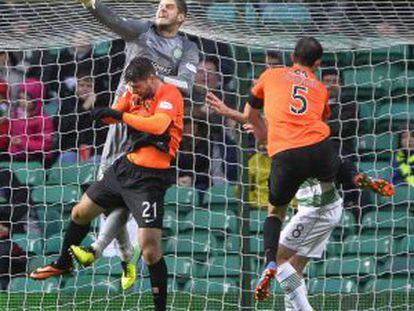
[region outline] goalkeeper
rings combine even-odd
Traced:
[[[127,19],[119,17],[108,7],[98,0],[80,0],[83,4],[94,17],[126,41],[126,65],[130,62],[133,57],[143,56],[151,60],[156,70],[156,74],[162,81],[177,86],[183,94],[189,93],[194,81],[199,60],[199,51],[195,43],[178,34],[179,29],[186,19],[187,13],[187,6],[185,0],[160,0],[154,22],[137,19]],[[85,255],[93,255],[94,259],[98,258],[113,239],[117,238],[121,253],[121,258],[124,269],[121,281],[122,288],[126,289],[133,285],[136,277],[136,270],[135,263],[131,262],[133,250],[125,224],[129,217],[129,212],[125,209],[116,209],[108,215],[104,224],[101,228],[98,238],[93,245],[93,254],[84,252],[80,248],[74,249],[74,255],[82,260]],[[124,152],[127,142],[127,127],[122,123],[110,125],[102,156],[102,160],[99,176]],[[122,78],[115,94],[122,94],[127,90]]]
[[[162,82],[155,74],[155,69],[150,60],[142,57],[133,59],[125,70],[124,80],[128,85],[128,90],[118,100],[113,109],[105,108],[95,111],[95,119],[107,122],[121,122],[128,125],[128,150],[107,169],[102,179],[89,187],[79,203],[72,209],[72,218],[65,233],[60,256],[57,261],[40,268],[31,273],[32,278],[40,280],[71,273],[72,265],[69,248],[73,249],[82,242],[89,230],[91,220],[115,206],[127,209],[131,212],[139,227],[138,241],[142,250],[144,262],[148,265],[154,301],[156,311],[166,311],[168,273],[166,264],[161,251],[161,244],[164,196],[167,188],[172,184],[174,175],[170,165],[174,159],[182,137],[183,125],[183,98],[177,87]]]

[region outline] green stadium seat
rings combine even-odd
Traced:
[[[355,256],[351,257],[343,257],[331,258],[327,259],[325,263],[326,267],[326,275],[336,275],[340,276],[349,275],[356,275],[360,277],[364,275],[376,274],[375,273],[377,263],[373,257],[358,257]]]
[[[331,53],[327,52],[323,54],[322,61],[324,67],[339,67],[351,66],[352,64],[352,56],[350,53],[342,52],[337,52]]]
[[[364,133],[368,133],[368,134],[372,133],[375,117],[375,112],[377,108],[377,102],[372,100],[364,101],[360,100],[359,102],[358,100],[359,121],[362,127],[362,132]],[[355,98],[351,98],[350,100],[355,100]]]
[[[241,237],[240,235],[236,233],[237,234],[227,234],[223,237],[221,237],[221,239],[223,242],[223,244],[224,248],[227,253],[240,253],[241,249]],[[217,239],[219,239],[218,236]]]
[[[356,222],[355,217],[352,213],[348,211],[344,211],[341,221],[341,222],[340,226],[336,227],[333,232],[332,235],[334,238],[338,238],[343,239],[347,236],[356,232],[358,228],[358,226]]]
[[[310,261],[308,265],[306,267],[305,274],[310,278],[315,278],[319,276],[322,276],[326,275],[326,266],[324,261]]]
[[[235,206],[236,208],[239,201],[240,201],[237,196],[236,191],[237,190],[235,186],[212,186],[208,191],[204,193],[203,201],[203,205],[207,205],[209,210],[216,209],[222,211],[229,208],[234,209]]]
[[[306,7],[298,3],[270,3],[262,7],[262,13],[261,13],[263,21],[266,25],[272,29],[275,27],[299,31],[312,22],[311,18],[310,13]]]
[[[310,280],[308,287],[310,293],[315,294],[321,293],[326,294],[348,294],[357,293],[357,286],[356,282],[352,279],[340,278],[335,278],[331,277],[329,278],[315,278]]]
[[[237,18],[238,14],[237,9],[235,5],[231,3],[212,3],[208,8],[207,13],[207,17],[209,21],[216,23],[220,23],[231,24],[235,22]]]
[[[184,213],[192,210],[194,206],[199,205],[199,195],[198,191],[194,188],[188,187],[179,187],[174,185],[168,189],[165,196],[164,201],[166,205],[166,209],[168,209],[168,205],[171,206],[180,213]]]
[[[48,207],[43,208],[41,207],[37,207],[36,210],[39,220],[41,226],[46,237],[56,234],[61,234],[65,229],[70,220],[69,216],[63,215],[62,210],[58,210],[58,208],[54,207]]]
[[[401,126],[414,119],[414,102],[412,101],[405,100],[398,102],[397,101],[393,102],[388,105],[383,105],[379,107],[376,111],[375,119],[377,132],[395,131],[399,130]]]
[[[392,81],[400,76],[404,69],[403,65],[397,64],[381,64],[379,65],[369,65],[356,67],[350,70],[345,70],[343,73],[344,81],[344,85],[349,87],[350,86],[355,87],[356,91],[356,98],[360,99],[362,98],[369,99],[385,97],[390,93]]]
[[[362,224],[363,232],[365,233],[369,232],[374,233],[378,232],[378,235],[383,235],[388,234],[397,235],[406,234],[410,232],[414,232],[414,217],[406,211],[373,211],[365,214],[362,220]]]
[[[393,237],[387,235],[385,236],[361,235],[355,235],[347,237],[344,242],[344,250],[345,254],[350,255],[354,254],[358,255],[370,255],[375,256],[379,255],[392,254]]]
[[[358,50],[355,54],[355,65],[374,64],[382,63],[390,61],[394,62],[404,60],[408,55],[407,47],[403,45],[391,46],[393,47],[371,49],[367,50]]]
[[[173,237],[169,238],[166,244],[165,249],[166,254],[167,253],[192,254],[199,253],[200,257],[207,256],[213,252],[217,251],[217,239],[213,234],[206,231],[196,231],[192,233],[180,233]]]
[[[326,248],[326,252],[329,257],[333,257],[340,256],[344,253],[344,246],[343,242],[335,240],[336,239],[331,238],[328,243]]]
[[[393,256],[389,258],[388,258],[386,262],[378,269],[378,273],[381,277],[385,274],[392,274],[395,278],[395,275],[411,275],[414,271],[414,259],[410,256]]]
[[[19,246],[30,253],[41,254],[43,253],[43,238],[39,237],[35,237],[33,238],[29,236],[26,234],[13,234],[12,237],[13,242],[17,243]]]
[[[59,106],[60,102],[57,100],[53,100],[43,106],[43,111],[47,113],[47,115],[51,116],[52,117],[57,115],[58,114]]]
[[[263,231],[263,225],[265,220],[267,216],[267,211],[265,210],[256,209],[251,211],[250,212],[250,232],[253,233],[262,233]]]
[[[385,291],[396,291],[404,293],[407,293],[407,291],[412,292],[414,288],[414,280],[408,277],[404,278],[400,277],[394,278],[381,278],[375,279],[368,281],[364,288],[364,292],[374,292],[379,293]]]
[[[414,202],[414,190],[413,188],[406,185],[400,185],[395,188],[395,192],[396,192],[392,199],[393,204],[397,206],[408,206],[413,200]]]
[[[178,277],[188,277],[186,278],[195,277],[204,278],[206,275],[206,270],[204,265],[194,260],[189,257],[185,257],[165,256],[165,260],[167,265],[169,274]]]
[[[414,235],[409,235],[407,236],[406,236],[399,241],[395,241],[397,242],[394,244],[394,253],[400,254],[413,253],[414,251]]]
[[[16,278],[12,278],[12,279],[9,285],[9,293],[15,292],[22,293],[37,293],[41,294],[46,293],[54,293],[59,291],[59,286],[60,284],[59,279],[55,278],[49,279],[42,281],[37,281],[29,278],[21,277]]]
[[[119,257],[117,256],[113,256],[115,257],[102,257],[97,260],[91,267],[85,268],[85,272],[88,274],[107,275],[114,276],[118,276],[122,275],[123,270],[121,265],[121,261]]]
[[[261,254],[264,252],[263,239],[262,235],[251,235],[249,239],[250,253],[253,254]]]
[[[89,184],[95,181],[95,177],[98,171],[98,166],[91,163],[82,163],[78,164],[68,163],[57,163],[48,170],[48,176],[47,185],[78,185]]]
[[[193,279],[187,282],[184,287],[184,292],[191,293],[200,293],[205,295],[212,294],[217,294],[238,293],[241,289],[239,283],[240,278],[209,278],[205,279]]]
[[[106,56],[110,53],[111,45],[111,41],[100,41],[95,44],[93,48],[94,54],[96,56]]]
[[[242,266],[241,259],[239,255],[233,255],[231,256],[225,256],[227,257],[219,256],[215,256],[210,258],[206,266],[207,277],[221,277],[236,276],[240,276],[242,270]]]
[[[77,293],[88,294],[95,293],[117,294],[119,290],[119,285],[120,281],[119,279],[101,275],[79,275],[68,279],[62,291],[66,293],[76,292]]]
[[[77,186],[53,186],[49,186],[39,187],[35,187],[32,193],[32,198],[35,203],[43,204],[56,203],[67,204],[71,203],[75,203],[79,201],[82,194],[81,188]]]
[[[175,234],[178,230],[179,226],[179,222],[176,213],[171,211],[167,211],[164,213],[163,224],[163,233],[166,233],[166,235],[175,235]]]
[[[45,181],[45,171],[42,164],[39,162],[0,162],[0,167],[7,168],[14,172],[19,181],[24,185],[28,185],[27,184],[36,186],[39,185],[43,185]]]
[[[49,236],[45,241],[45,246],[44,253],[47,254],[59,254],[62,247],[63,239],[64,238],[60,235]]]
[[[182,223],[180,223],[180,230],[183,231],[190,229],[218,230],[232,232],[237,232],[237,220],[236,216],[232,211],[228,210],[218,211],[214,211],[203,209],[195,209],[186,216]]]
[[[398,148],[398,143],[399,139],[398,134],[382,133],[377,135],[371,134],[367,135],[363,135],[358,138],[358,142],[357,144],[358,148],[361,153],[374,153],[377,157],[383,153],[387,153],[390,155],[393,150]]]

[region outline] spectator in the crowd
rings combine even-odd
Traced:
[[[208,145],[208,139],[202,138],[198,128],[199,124],[190,118],[186,117],[184,120],[183,136],[177,157],[178,169],[179,167],[177,184],[180,186],[190,187],[194,186],[198,189],[205,190],[209,184],[209,179],[208,175],[209,171]]]
[[[347,159],[351,162],[357,161],[355,141],[357,134],[357,110],[355,101],[344,101],[342,95],[341,89],[342,81],[340,73],[336,68],[331,68],[322,70],[322,82],[327,87],[329,94],[329,106],[331,113],[328,121],[331,131],[331,140],[336,151],[342,158]],[[359,206],[367,204],[366,194],[361,196],[360,191],[356,188],[354,184],[348,183],[342,183],[342,193],[344,205],[348,208],[356,210],[351,210],[359,217],[361,211]]]
[[[329,105],[331,113],[328,123],[331,129],[331,140],[333,141],[338,153],[344,157],[355,156],[356,149],[355,146],[355,140],[357,133],[357,111],[355,102],[342,102],[341,93],[341,77],[339,71],[336,69],[326,69],[322,71],[322,81],[327,88],[329,93]]]
[[[11,63],[11,58],[8,52],[4,51],[0,51],[0,78],[5,81],[6,81],[9,86],[10,95],[10,99],[13,101],[18,99],[19,88],[19,84],[23,81],[24,77],[23,74],[15,69],[12,62]]]
[[[248,161],[249,183],[249,202],[252,206],[260,208],[267,208],[268,204],[268,197],[269,193],[268,186],[268,180],[270,172],[271,166],[271,158],[268,156],[266,148],[260,145],[258,151],[250,157]]]
[[[192,98],[194,106],[194,117],[199,120],[199,121],[209,125],[209,132],[213,134],[213,136],[222,136],[224,132],[227,135],[232,135],[231,131],[235,126],[235,122],[227,118],[224,118],[205,105],[205,99],[207,91],[211,91],[218,97],[226,102],[230,107],[234,109],[236,105],[236,98],[234,94],[227,92],[223,90],[223,83],[222,76],[219,70],[219,58],[212,56],[208,56],[200,62],[196,75]]]
[[[29,79],[19,85],[19,97],[17,105],[11,109],[10,130],[10,138],[9,151],[10,155],[14,161],[41,161],[50,159],[52,155],[50,152],[52,148],[53,140],[52,136],[54,131],[53,122],[46,113],[43,112],[43,96],[44,92],[42,83],[34,79]]]
[[[10,234],[8,228],[0,224],[0,290],[7,290],[8,285],[12,276],[24,276],[26,271],[27,258],[26,253],[19,245],[13,242],[10,238]]]
[[[265,64],[266,68],[273,68],[282,66],[285,64],[284,61],[283,54],[281,51],[275,50],[267,50],[265,56]]]
[[[59,136],[59,150],[61,153],[61,160],[67,162],[74,162],[90,160],[99,162],[99,156],[102,152],[104,142],[105,142],[107,130],[103,123],[99,122],[95,123],[90,111],[99,106],[104,107],[108,106],[110,98],[104,93],[97,95],[94,89],[94,79],[85,72],[80,72],[77,77],[76,88],[75,92],[70,96],[63,99],[58,112],[58,116],[54,119],[55,123],[55,127]]]
[[[404,184],[409,186],[414,187],[414,130],[409,127],[407,128],[403,128],[400,134],[399,144],[399,148],[395,155],[394,159],[393,168],[393,182],[395,185],[400,184]]]
[[[9,94],[9,89],[8,85],[5,81],[0,79],[0,154],[1,154],[8,150],[9,140],[9,111],[10,107]],[[1,157],[4,155],[0,155],[0,159]]]
[[[207,58],[214,58],[216,59],[218,71],[221,73],[222,83],[222,88],[226,90],[233,89],[232,83],[234,76],[236,64],[235,61],[234,56],[230,47],[228,44],[221,42],[214,41],[209,39],[192,36],[189,36],[190,40],[191,40],[197,44],[199,49],[205,54]]]
[[[222,76],[219,71],[219,62],[217,57],[206,57],[199,65],[195,81],[195,84],[192,96],[193,101],[191,107],[191,117],[196,128],[195,146],[197,155],[194,160],[194,165],[203,167],[203,173],[206,168],[208,173],[206,177],[202,174],[196,177],[196,185],[201,188],[207,188],[214,184],[220,184],[235,181],[238,175],[238,149],[234,141],[230,135],[234,123],[216,113],[205,104],[206,91],[211,91],[219,97],[224,99],[233,107],[236,99],[230,94],[223,91],[222,84],[223,86]],[[204,160],[208,158],[208,164],[207,169]]]
[[[76,77],[78,72],[85,72],[94,77],[96,77],[95,86],[98,92],[103,91],[104,87],[102,86],[104,74],[108,72],[109,63],[108,59],[102,58],[96,59],[94,55],[93,45],[89,43],[90,34],[84,32],[80,30],[73,34],[71,43],[69,47],[59,51],[53,66],[49,66],[50,68],[49,76],[54,82],[51,86],[52,90],[56,91],[57,95],[61,97],[71,96],[76,87]]]

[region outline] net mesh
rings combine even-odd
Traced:
[[[414,226],[411,208],[413,179],[411,174],[412,160],[407,154],[401,139],[410,128],[413,117],[414,65],[413,1],[342,1],[218,2],[188,1],[190,16],[182,31],[199,45],[203,58],[213,57],[218,63],[217,74],[214,67],[201,66],[192,97],[186,103],[186,132],[179,156],[185,162],[178,170],[179,177],[191,176],[167,191],[165,202],[163,248],[169,272],[169,304],[173,310],[280,310],[284,308],[282,293],[277,285],[271,298],[262,303],[252,302],[252,289],[262,267],[262,225],[267,213],[263,207],[268,160],[256,143],[229,120],[217,117],[204,105],[205,88],[213,89],[232,107],[242,110],[252,82],[266,66],[266,51],[275,49],[283,64],[290,65],[290,53],[299,35],[315,35],[324,46],[323,70],[340,76],[339,100],[331,105],[336,118],[331,122],[342,156],[350,158],[369,175],[398,181],[396,196],[390,200],[368,193],[343,188],[346,209],[340,226],[334,230],[326,251],[320,260],[312,260],[305,272],[311,303],[317,310],[409,310],[414,303],[411,274],[413,270]],[[118,257],[103,257],[93,267],[75,270],[72,276],[36,282],[24,277],[25,273],[57,258],[72,207],[95,177],[106,129],[95,130],[91,133],[88,128],[77,128],[63,132],[62,108],[80,95],[75,93],[75,76],[84,72],[93,79],[96,102],[103,106],[111,104],[124,64],[124,43],[99,23],[76,1],[14,1],[0,4],[0,43],[9,56],[0,70],[3,80],[8,81],[12,105],[2,109],[11,122],[20,118],[11,113],[18,105],[19,85],[25,75],[43,81],[42,108],[52,119],[52,130],[48,132],[45,121],[41,130],[43,138],[39,152],[29,151],[29,157],[10,156],[10,150],[4,147],[0,164],[2,171],[1,221],[13,233],[0,240],[1,280],[0,307],[5,310],[152,310],[152,300],[147,268],[139,261],[139,278],[131,291],[120,291],[121,265]],[[104,1],[121,16],[152,19],[158,1]],[[67,112],[67,123],[79,124],[88,111]],[[96,221],[84,244],[91,244],[100,227]],[[16,134],[8,128],[0,136],[11,139]],[[70,140],[76,147],[64,155]],[[24,252],[10,247],[11,241],[20,246]],[[3,171],[14,172],[13,178]],[[23,122],[28,130],[30,121]]]

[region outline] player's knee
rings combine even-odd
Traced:
[[[286,214],[287,205],[281,206],[276,206],[270,203],[268,205],[268,217],[276,217],[280,219],[283,222],[285,218]]]
[[[147,265],[151,265],[156,263],[160,260],[162,255],[161,252],[160,248],[155,245],[143,245],[142,250],[142,255],[144,260]]]
[[[80,224],[86,224],[90,222],[90,220],[87,216],[87,214],[84,210],[81,205],[78,204],[73,207],[71,214],[71,218],[75,223]]]

